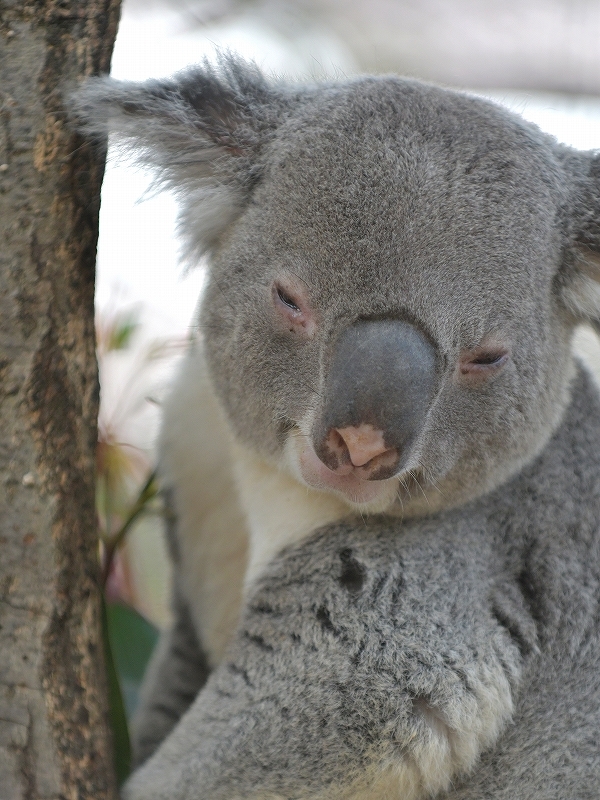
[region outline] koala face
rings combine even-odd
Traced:
[[[563,259],[561,168],[551,144],[538,132],[485,102],[419,84],[388,79],[367,80],[318,94],[283,126],[264,154],[265,170],[250,204],[216,249],[201,316],[212,374],[237,436],[263,455],[282,463],[308,485],[338,493],[351,503],[380,511],[394,504],[407,515],[465,501],[505,479],[543,446],[561,416],[571,373],[569,347],[573,321],[554,287]]]
[[[94,131],[111,129],[122,143],[133,148],[182,199],[182,230],[193,253],[210,252],[210,276],[201,311],[201,324],[212,378],[237,440],[309,486],[333,493],[355,508],[414,516],[463,503],[500,484],[538,453],[555,429],[566,406],[573,369],[569,343],[576,323],[597,315],[600,239],[598,157],[569,150],[507,111],[474,97],[392,77],[360,79],[343,84],[302,88],[270,85],[254,68],[228,57],[216,68],[204,65],[170,80],[139,85],[100,81],[80,93],[78,108]]]

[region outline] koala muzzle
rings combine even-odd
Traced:
[[[413,324],[399,320],[358,321],[345,329],[335,343],[330,367],[325,376],[322,408],[313,428],[313,445],[320,460],[331,470],[340,475],[352,474],[367,480],[379,480],[391,477],[397,472],[402,459],[420,432],[436,389],[437,377],[435,348]]]

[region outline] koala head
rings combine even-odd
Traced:
[[[181,228],[191,258],[209,254],[210,272],[200,318],[212,379],[237,440],[310,486],[340,495],[351,507],[416,515],[463,503],[499,485],[539,452],[560,422],[574,369],[570,344],[575,325],[600,315],[600,157],[563,147],[528,122],[485,100],[398,77],[360,78],[343,83],[308,86],[271,84],[253,67],[226,56],[217,67],[201,64],[169,80],[132,84],[103,79],[88,84],[76,97],[77,111],[94,133],[112,132],[119,143],[135,151],[181,199]]]

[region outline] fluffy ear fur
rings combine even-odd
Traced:
[[[211,248],[221,233],[242,211],[261,173],[261,152],[285,113],[289,98],[268,83],[256,67],[230,55],[220,55],[216,67],[205,61],[178,74],[171,79],[133,83],[104,78],[90,80],[72,96],[71,106],[82,130],[93,136],[111,136],[111,141],[123,150],[134,152],[137,162],[154,170],[159,184],[174,190],[181,202],[180,225],[187,244],[187,257],[194,258]]]
[[[600,330],[600,154],[595,152],[581,152],[564,149],[564,163],[574,179],[574,190],[569,202],[569,217],[570,261],[568,271],[561,276],[561,295],[568,308],[577,318],[591,322],[596,329]]]

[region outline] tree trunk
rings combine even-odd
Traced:
[[[119,0],[0,0],[0,665],[0,799],[5,800],[72,800],[107,800],[116,796],[110,739],[100,622],[100,600],[94,496],[94,473],[98,387],[94,345],[94,269],[103,156],[86,145],[68,129],[62,98],[85,76],[108,71],[119,11]]]

